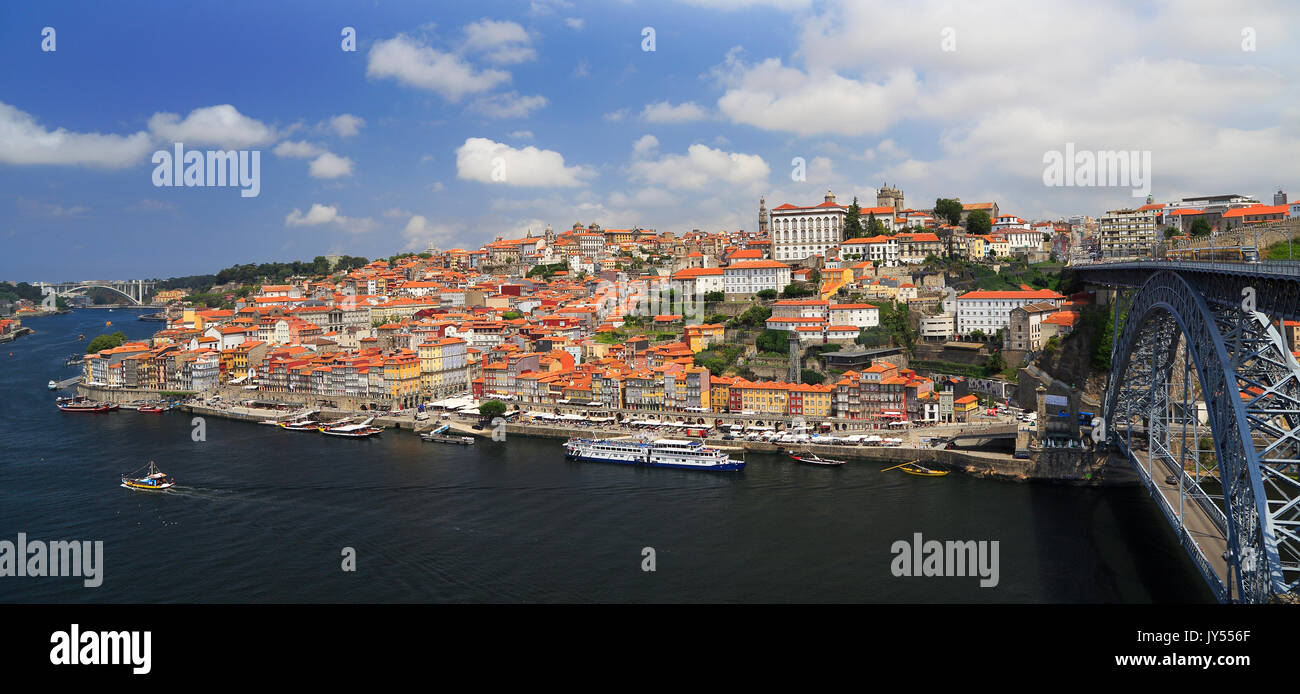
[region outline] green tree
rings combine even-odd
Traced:
[[[1175,227],[1169,226],[1164,231],[1164,238],[1169,239],[1174,236],[1178,235],[1178,231]]]
[[[781,330],[773,330],[769,329],[764,331],[756,338],[755,345],[760,352],[772,352],[785,354],[788,350],[788,332]]]
[[[118,347],[127,341],[126,335],[120,331],[109,334],[103,334],[96,337],[87,345],[86,354],[96,353],[102,350]]]
[[[860,208],[857,197],[855,196],[845,216],[843,230],[843,239],[855,238],[862,232],[861,221]]]
[[[777,294],[776,290],[772,289],[765,289],[756,293],[757,297],[762,300],[772,300],[776,298]]]
[[[995,375],[1005,370],[1006,366],[1005,361],[1000,350],[992,353],[986,362],[985,369],[989,375]]]
[[[970,234],[979,235],[987,235],[991,230],[991,220],[988,213],[982,210],[974,210],[968,215],[966,228]]]
[[[873,212],[868,215],[866,234],[868,237],[872,237],[884,234],[888,231],[882,222],[876,218],[874,212]]]
[[[753,305],[738,317],[737,321],[739,324],[753,326],[764,326],[767,319],[771,317],[772,312],[770,308],[765,307],[758,305]]]
[[[1202,237],[1209,236],[1211,232],[1211,228],[1209,224],[1204,218],[1199,217],[1191,223],[1190,234],[1193,237]]]
[[[479,405],[479,409],[480,415],[483,419],[490,420],[503,416],[507,410],[506,404],[498,400],[490,400]]]
[[[952,199],[938,198],[935,203],[934,212],[935,216],[941,219],[950,225],[957,225],[960,223],[963,206],[958,200]]]
[[[823,383],[826,378],[825,374],[814,370],[806,369],[802,369],[800,375],[802,383],[813,385],[819,385]]]
[[[523,314],[517,310],[510,310],[503,313],[502,318],[506,320],[514,320],[522,318]]]
[[[705,293],[703,301],[711,303],[721,302],[725,301],[725,293],[721,291],[713,291]]]

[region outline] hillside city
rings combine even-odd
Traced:
[[[1279,192],[1270,206],[1242,194],[1202,197],[1053,221],[1027,221],[990,203],[940,198],[930,210],[906,207],[902,190],[882,185],[873,207],[840,200],[829,190],[820,202],[759,204],[755,231],[718,232],[604,228],[590,224],[496,239],[476,249],[429,249],[373,261],[345,256],[318,257],[308,273],[277,263],[275,276],[257,274],[268,266],[237,266],[209,284],[158,289],[151,298],[167,325],[145,342],[103,336],[84,359],[83,384],[188,395],[226,392],[260,400],[396,412],[440,401],[461,405],[495,400],[517,408],[583,405],[613,410],[835,418],[875,426],[973,421],[995,405],[1034,403],[1016,394],[1019,371],[1052,360],[1053,375],[1088,390],[1088,378],[1108,369],[1110,316],[1061,272],[1068,264],[1158,255],[1168,249],[1242,236],[1300,216],[1300,205]],[[11,333],[40,308],[29,298],[3,302],[0,331]]]

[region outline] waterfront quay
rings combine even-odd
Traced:
[[[323,420],[374,416],[373,426],[423,433],[448,423],[456,434],[485,438],[522,436],[554,439],[583,438],[613,438],[643,436],[670,437],[681,434],[629,425],[632,420],[651,417],[685,421],[709,427],[738,425],[771,427],[781,430],[797,425],[796,417],[777,415],[600,409],[600,416],[623,416],[620,423],[551,422],[527,418],[530,412],[595,415],[591,408],[569,405],[526,404],[496,426],[473,413],[428,411],[426,419],[418,419],[413,408],[394,413],[326,406],[319,401],[278,401],[254,397],[255,392],[225,389],[219,394],[196,395],[179,403],[179,410],[199,416],[208,416],[252,422],[287,419],[308,409],[317,411]],[[705,443],[741,455],[751,452],[776,453],[795,448],[827,457],[885,463],[919,461],[935,467],[1006,480],[1074,481],[1094,484],[1133,483],[1125,468],[1103,455],[1079,450],[1062,463],[1059,451],[1050,462],[1037,455],[1024,460],[1003,452],[947,449],[926,444],[929,439],[945,441],[956,436],[1003,436],[1016,433],[1016,421],[1006,417],[987,417],[987,421],[892,429],[864,421],[815,418],[830,423],[833,433],[877,432],[902,441],[898,445],[785,443],[723,438],[714,434],[704,439]],[[163,398],[161,391],[113,388],[78,384],[78,394],[93,399],[121,404]]]

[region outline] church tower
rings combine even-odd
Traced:
[[[765,205],[765,197],[760,197],[760,204],[758,218],[758,231],[761,236],[767,235],[768,231],[769,217],[767,209]]]
[[[900,213],[904,208],[904,196],[901,190],[894,187],[889,187],[884,182],[878,191],[876,207],[892,207],[896,213]]]

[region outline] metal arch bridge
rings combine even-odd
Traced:
[[[1300,263],[1244,263],[1141,261],[1072,266],[1083,282],[1116,288],[1112,357],[1098,433],[1131,462],[1220,602],[1295,601],[1300,594],[1300,368],[1280,330],[1283,321],[1300,320]],[[1206,437],[1213,441],[1214,463],[1201,460]],[[1209,428],[1199,420],[1197,400],[1204,400]]]
[[[155,286],[154,282],[143,280],[125,280],[123,281],[90,281],[59,283],[36,283],[41,287],[43,293],[66,297],[76,293],[96,288],[108,289],[125,297],[137,305],[143,305],[145,299]]]

